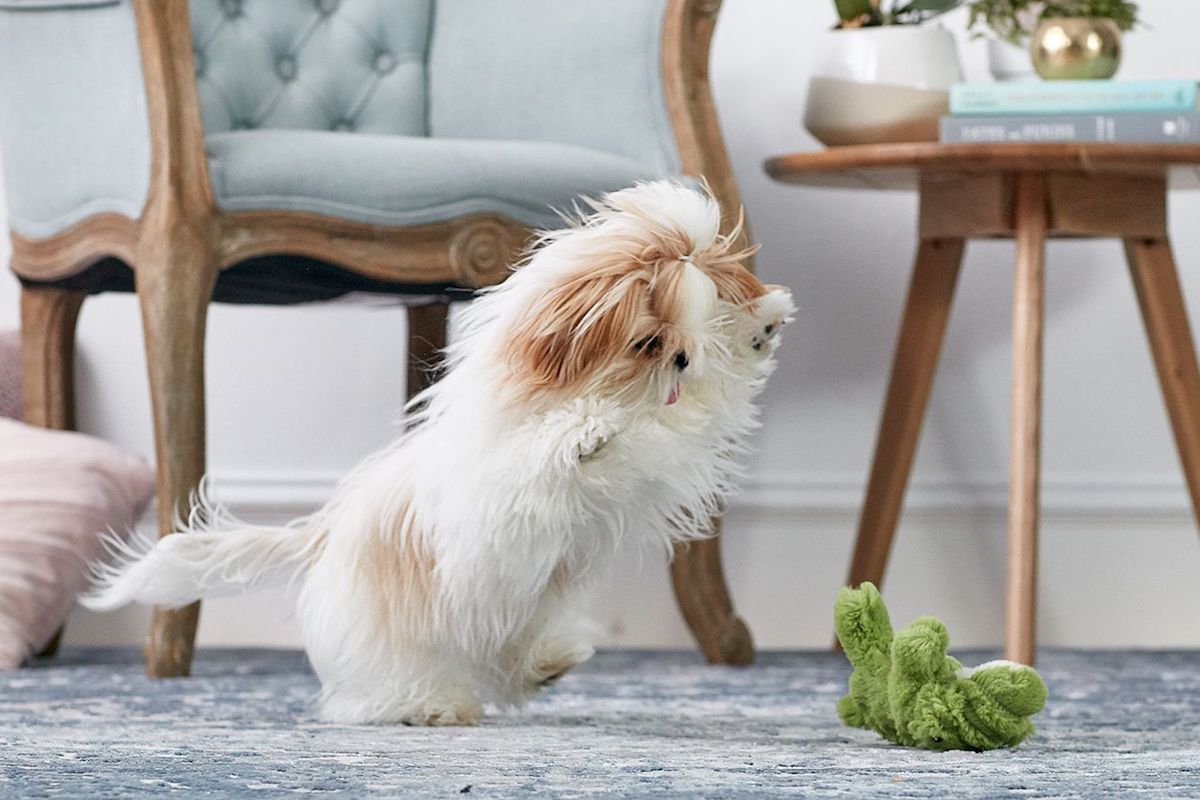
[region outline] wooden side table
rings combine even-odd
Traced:
[[[920,190],[919,242],[899,334],[848,582],[882,581],[920,433],[966,240],[973,237],[1014,237],[1016,244],[1016,276],[1013,315],[1013,377],[1005,650],[1009,659],[1032,664],[1035,653],[1036,588],[1045,242],[1048,237],[1121,237],[1195,511],[1200,522],[1200,372],[1167,231],[1167,189],[1200,187],[1200,146],[1099,144],[900,144],[838,148],[780,156],[766,161],[766,171],[778,181],[814,186]]]

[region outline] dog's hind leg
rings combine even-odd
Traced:
[[[576,592],[565,591],[557,586],[546,591],[540,599],[538,609],[523,631],[506,645],[500,656],[499,664],[502,675],[499,700],[503,703],[518,705],[528,700],[540,690],[553,684],[575,666],[589,659],[594,653],[594,649],[582,631],[580,605]]]
[[[575,637],[554,636],[544,637],[535,644],[524,676],[527,685],[539,688],[547,687],[553,684],[575,666],[589,659],[595,652],[591,645]]]

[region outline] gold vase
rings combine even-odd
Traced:
[[[1110,79],[1117,71],[1121,58],[1121,30],[1111,19],[1096,17],[1081,18],[1054,18],[1043,20],[1034,32],[1031,42],[1032,61],[1038,74],[1045,79]]]

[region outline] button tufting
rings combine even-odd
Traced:
[[[295,59],[289,56],[285,56],[278,60],[276,66],[277,72],[280,78],[285,82],[291,82],[297,77],[297,65]]]
[[[409,56],[427,43],[429,7],[434,2],[365,2],[362,15],[337,23],[345,14],[361,14],[341,0],[256,0],[253,5],[245,0],[189,0],[197,16],[192,45],[195,80],[202,88],[202,109],[209,131],[290,128],[354,132],[363,127],[381,131],[394,124],[404,131],[424,129],[424,102],[404,103],[402,111],[391,108],[396,90],[375,92],[376,84],[411,87],[415,98],[425,94],[421,70],[410,69]],[[413,17],[413,27],[378,22],[396,13]],[[325,98],[342,98],[346,104],[327,109]]]
[[[373,66],[376,72],[383,74],[391,73],[396,67],[396,60],[393,54],[387,51],[381,51],[375,57]]]

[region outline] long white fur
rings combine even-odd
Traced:
[[[305,521],[286,527],[251,526],[241,523],[212,501],[206,481],[194,499],[189,520],[177,520],[176,528],[189,534],[153,539],[140,534],[124,539],[111,533],[103,539],[111,561],[93,564],[93,590],[81,599],[87,607],[98,611],[111,610],[133,602],[179,607],[202,597],[228,596],[291,579],[312,554],[314,539],[298,534]]]
[[[789,293],[774,290],[749,310],[719,301],[711,280],[693,264],[718,244],[719,209],[711,197],[662,181],[608,195],[580,225],[544,236],[523,268],[467,308],[443,378],[414,400],[406,433],[343,478],[332,501],[312,516],[284,528],[248,527],[228,518],[204,499],[182,532],[119,554],[117,564],[99,569],[97,585],[84,602],[92,609],[110,609],[132,601],[173,606],[298,575],[302,583],[298,606],[307,652],[322,684],[322,714],[341,722],[474,723],[485,701],[501,706],[521,704],[563,669],[588,657],[592,649],[579,630],[580,595],[626,536],[666,550],[674,542],[708,535],[708,522],[732,487],[746,435],[755,424],[754,400],[771,371],[776,338],[764,335],[764,320],[780,323],[793,312]],[[570,399],[513,401],[504,358],[504,333],[516,317],[564,275],[615,247],[634,253],[657,236],[656,225],[684,233],[685,251],[673,255],[685,263],[686,326],[698,346],[682,376],[655,375],[613,392],[599,374]],[[679,383],[680,402],[665,405],[672,379]],[[429,575],[403,560],[430,562]]]

